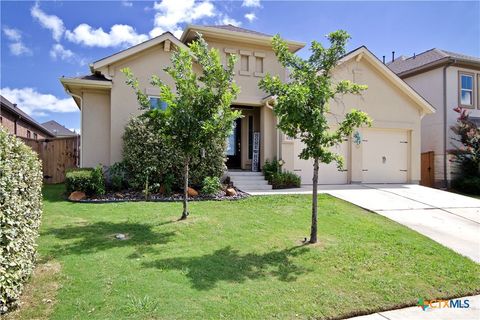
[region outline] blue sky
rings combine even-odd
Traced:
[[[88,63],[113,53],[168,30],[178,35],[186,24],[222,24],[229,23],[271,34],[280,33],[283,37],[308,43],[314,39],[324,42],[324,34],[341,28],[346,30],[352,35],[349,50],[365,44],[379,59],[385,54],[389,60],[392,51],[396,51],[396,56],[416,54],[435,47],[480,57],[480,1],[458,2],[438,1],[434,2],[380,1],[371,2],[357,1],[353,2],[339,1],[334,2],[318,1],[262,1],[256,0],[226,1],[162,0],[157,2],[125,1],[1,1],[1,71],[0,86],[2,93],[39,121],[56,120],[69,128],[79,128],[79,114],[72,100],[64,92],[58,78],[62,76],[75,76],[89,73]],[[304,57],[308,56],[308,49],[304,49],[298,53]]]

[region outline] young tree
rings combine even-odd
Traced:
[[[274,51],[280,63],[290,71],[290,80],[284,84],[277,76],[267,75],[259,84],[261,88],[275,97],[274,112],[279,120],[278,127],[287,135],[298,138],[306,145],[299,156],[302,160],[313,159],[314,163],[312,205],[312,214],[311,231],[309,243],[317,243],[317,195],[319,163],[327,163],[336,162],[340,169],[343,165],[343,160],[342,156],[332,151],[332,147],[341,143],[345,137],[350,136],[355,128],[364,125],[370,125],[371,120],[366,113],[352,109],[338,125],[337,130],[332,130],[326,116],[329,112],[329,101],[344,94],[359,94],[368,87],[345,80],[334,83],[332,76],[332,72],[341,58],[346,52],[345,46],[350,37],[344,30],[339,30],[328,35],[327,37],[331,44],[329,48],[323,47],[319,42],[313,41],[311,45],[312,55],[306,60],[299,57],[289,51],[286,42],[277,34],[272,41]]]
[[[171,61],[173,65],[163,70],[173,78],[175,85],[175,92],[157,76],[152,76],[151,84],[160,88],[160,97],[167,105],[166,110],[156,109],[150,110],[150,105],[148,97],[139,87],[139,83],[128,68],[123,70],[127,78],[127,83],[134,89],[142,109],[147,110],[146,115],[152,119],[160,119],[162,124],[158,129],[159,138],[171,144],[180,152],[183,165],[184,188],[183,209],[181,220],[186,219],[189,214],[188,207],[189,164],[193,156],[202,152],[207,144],[218,139],[226,139],[232,131],[234,121],[240,117],[240,113],[231,109],[231,104],[238,94],[239,90],[233,81],[234,73],[233,69],[236,59],[236,55],[229,55],[226,68],[222,65],[219,52],[215,49],[208,49],[207,44],[199,34],[199,38],[191,43],[188,50],[180,48],[172,54]],[[200,67],[200,74],[193,71],[194,63]]]

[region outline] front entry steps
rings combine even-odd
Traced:
[[[272,186],[268,184],[268,181],[266,181],[262,172],[240,171],[229,171],[228,175],[231,181],[235,187],[245,192],[251,191],[264,190],[271,190]]]

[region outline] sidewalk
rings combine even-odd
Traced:
[[[460,300],[468,299],[470,307],[468,308],[445,308],[435,309],[429,308],[424,312],[421,307],[410,307],[402,309],[381,312],[359,317],[349,318],[349,320],[476,320],[480,319],[480,295],[479,295],[460,298]]]

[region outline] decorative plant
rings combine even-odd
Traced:
[[[475,122],[471,121],[467,110],[459,107],[452,109],[459,114],[456,124],[451,127],[451,130],[456,134],[452,139],[454,148],[448,152],[454,156],[450,161],[458,166],[458,176],[452,182],[452,186],[460,191],[475,194],[480,194],[480,129]]]
[[[278,35],[274,37],[272,42],[275,53],[280,63],[286,68],[290,70],[290,81],[282,82],[278,77],[269,75],[260,81],[260,87],[275,97],[274,112],[279,120],[278,127],[289,136],[298,138],[306,145],[299,156],[303,159],[314,159],[312,214],[311,232],[309,242],[317,243],[317,192],[319,163],[327,163],[336,162],[339,167],[343,167],[343,159],[340,155],[332,151],[332,147],[342,142],[344,138],[350,136],[355,128],[364,125],[370,125],[371,120],[366,113],[352,109],[338,125],[338,129],[332,130],[326,116],[329,111],[329,102],[334,98],[338,99],[345,94],[359,94],[368,87],[345,80],[334,83],[332,73],[341,58],[345,55],[347,42],[350,37],[347,32],[340,30],[327,35],[331,47],[327,48],[314,40],[311,45],[312,55],[307,59],[302,59],[289,51],[287,43]]]
[[[239,91],[233,80],[234,73],[233,69],[236,59],[235,55],[228,55],[227,67],[222,65],[219,52],[215,49],[208,49],[207,44],[199,34],[197,39],[191,43],[188,50],[180,48],[173,53],[171,59],[172,65],[163,70],[172,77],[175,84],[175,92],[157,76],[152,76],[151,84],[160,88],[160,97],[167,105],[166,110],[156,109],[150,110],[150,105],[148,97],[140,87],[138,81],[128,68],[122,70],[127,78],[127,83],[134,89],[141,107],[146,110],[146,115],[151,118],[160,118],[164,120],[164,125],[155,134],[178,151],[179,159],[183,165],[183,187],[184,193],[182,219],[186,219],[189,214],[188,209],[188,199],[189,171],[192,158],[201,153],[204,148],[213,140],[226,139],[232,130],[234,121],[240,117],[240,112],[231,109],[231,103],[236,97]],[[193,69],[194,63],[200,67],[200,71],[198,75]]]

